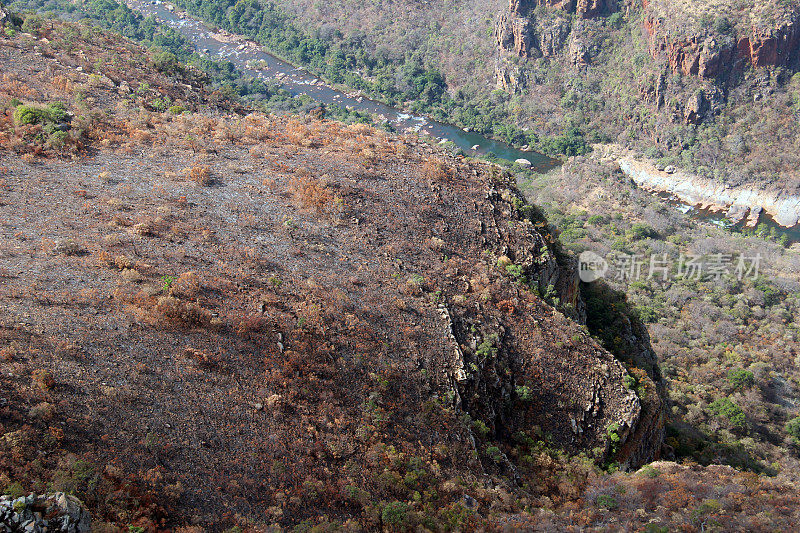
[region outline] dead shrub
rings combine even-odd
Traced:
[[[188,347],[184,350],[183,357],[192,361],[202,368],[216,368],[219,364],[219,357],[215,354],[209,354],[208,352],[189,347]]]
[[[440,160],[430,159],[423,164],[423,177],[430,182],[434,183],[447,180],[450,174],[446,164]]]
[[[45,391],[49,390],[53,388],[55,384],[55,380],[53,375],[50,371],[42,369],[36,369],[32,374],[32,380],[34,385]]]
[[[188,179],[201,186],[209,186],[212,184],[213,180],[208,166],[194,166],[183,170]]]
[[[300,207],[313,210],[318,213],[322,213],[329,209],[334,203],[336,197],[331,191],[327,183],[315,177],[305,175],[298,173],[291,181],[289,189]]]
[[[189,299],[194,298],[200,293],[200,284],[199,277],[196,272],[190,271],[182,274],[170,284],[169,295]]]
[[[66,77],[62,75],[55,75],[52,80],[52,86],[58,95],[72,95],[74,88],[72,81]]]
[[[0,360],[8,362],[12,361],[17,354],[17,350],[12,346],[8,346],[0,349]]]
[[[197,304],[184,301],[172,296],[163,296],[158,299],[153,310],[157,316],[167,323],[184,326],[206,326],[210,323],[211,319],[210,313]]]
[[[103,250],[96,253],[96,259],[98,266],[112,267],[114,260],[113,255],[107,251]]]

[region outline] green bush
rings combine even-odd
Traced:
[[[731,369],[728,373],[727,380],[733,385],[735,389],[744,389],[753,386],[755,382],[754,374],[747,370],[739,368],[740,369]]]
[[[157,52],[153,57],[153,65],[160,72],[169,74],[179,71],[180,65],[177,57],[173,52]]]
[[[630,229],[626,233],[626,237],[630,240],[639,240],[643,239],[656,237],[657,235],[656,231],[651,227],[646,224],[641,223],[637,223],[632,225]]]
[[[728,34],[733,31],[733,26],[729,20],[723,16],[716,19],[714,26],[715,31],[723,35]]]
[[[490,432],[490,428],[481,420],[475,420],[472,424],[473,428],[483,437],[484,437]]]
[[[607,429],[607,435],[612,443],[615,444],[619,443],[621,439],[618,433],[620,426],[617,422],[612,422]]]
[[[508,264],[505,268],[507,273],[518,280],[523,282],[524,275],[524,271],[522,265]]]
[[[43,109],[31,106],[20,105],[15,109],[13,118],[16,125],[26,125],[39,124],[45,121],[45,115]]]
[[[623,379],[624,386],[629,390],[634,389],[637,383],[637,379],[633,376],[629,374],[626,374]]]
[[[789,421],[786,425],[785,428],[787,432],[791,437],[795,443],[800,444],[800,416],[798,416]]]
[[[747,427],[746,418],[741,408],[728,398],[718,398],[711,403],[709,407],[712,412],[727,419],[732,427],[744,431]]]
[[[32,34],[37,34],[44,24],[44,20],[42,16],[35,14],[28,14],[25,18],[20,29],[24,32]]]
[[[659,314],[656,310],[649,306],[637,306],[635,309],[638,315],[640,320],[644,323],[654,323],[658,321]]]
[[[624,22],[624,18],[621,12],[617,11],[611,15],[607,19],[607,23],[610,27],[615,28],[620,28]]]
[[[532,391],[529,386],[516,386],[515,391],[518,397],[522,401],[528,401],[532,400],[533,396]]]
[[[495,462],[499,462],[502,458],[502,453],[499,447],[495,446],[487,446],[486,451],[487,455]]]
[[[616,499],[612,496],[608,495],[599,495],[596,500],[596,505],[600,508],[612,510],[618,507],[618,503]]]
[[[14,121],[16,125],[29,125],[38,124],[42,125],[55,124],[59,124],[65,122],[68,117],[66,106],[63,103],[57,102],[44,107],[24,105],[18,105],[14,112]]]
[[[384,524],[398,528],[403,526],[407,517],[408,507],[404,502],[395,501],[397,502],[392,502],[385,505],[381,513],[381,519]]]

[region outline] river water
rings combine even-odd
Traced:
[[[159,1],[128,0],[127,5],[132,9],[155,18],[160,22],[174,29],[194,43],[200,53],[214,59],[228,60],[244,73],[258,78],[277,82],[293,95],[308,95],[318,102],[337,105],[346,108],[369,113],[390,124],[399,131],[424,133],[442,141],[451,141],[468,155],[485,155],[491,152],[500,158],[512,161],[523,159],[530,161],[532,170],[541,172],[557,167],[560,162],[542,154],[516,149],[506,144],[454,126],[437,122],[425,117],[406,113],[357,94],[348,94],[335,89],[305,70],[294,66],[268,53],[257,43],[223,31],[213,33],[204,23],[172,9],[172,5]]]

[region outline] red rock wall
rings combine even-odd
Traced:
[[[665,56],[673,72],[685,75],[695,75],[706,78],[713,78],[723,74],[728,74],[735,68],[743,66],[763,67],[768,66],[795,66],[800,55],[800,13],[796,13],[789,22],[768,32],[739,36],[733,44],[720,44],[719,39],[712,36],[700,35],[682,39],[672,40],[667,33],[660,31],[661,23],[650,15],[645,17],[644,26],[649,38],[650,50],[653,57]],[[643,0],[643,6],[647,8],[647,1]]]

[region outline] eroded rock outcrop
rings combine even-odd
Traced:
[[[663,384],[645,327],[621,317],[618,329],[625,340],[625,360],[613,355],[589,338],[585,330],[575,330],[564,353],[541,348],[555,343],[561,329],[570,323],[587,324],[587,314],[574,259],[559,252],[543,218],[532,207],[524,205],[516,190],[498,181],[488,189],[481,225],[483,244],[498,266],[467,282],[468,287],[480,287],[499,270],[519,279],[518,287],[493,284],[493,298],[500,301],[501,314],[473,300],[470,293],[453,305],[440,308],[452,345],[452,360],[449,365],[450,384],[457,409],[466,411],[474,419],[486,422],[495,438],[504,440],[534,427],[545,428],[568,451],[602,450],[602,458],[613,458],[626,468],[635,466],[659,456],[664,429]],[[638,370],[637,378],[650,393],[644,397],[620,384],[629,373],[627,365]],[[561,308],[564,313],[542,321],[536,292]]]
[[[17,532],[34,533],[48,532],[63,533],[89,533],[91,529],[91,518],[90,514],[81,501],[75,497],[62,492],[58,492],[50,495],[38,495],[34,494],[16,498],[6,495],[0,497],[0,532],[13,533]]]
[[[509,8],[498,16],[495,27],[495,41],[500,54],[495,69],[498,89],[514,93],[524,90],[527,84],[524,68],[518,65],[515,58],[551,58],[564,53],[571,65],[581,69],[591,63],[592,49],[589,39],[585,38],[583,30],[587,19],[616,9],[616,4],[606,0],[568,0],[564,1],[550,0],[511,0]],[[550,11],[536,15],[533,10],[537,6],[546,6]],[[577,20],[572,19],[569,14],[577,14]]]
[[[501,53],[526,58],[551,57],[563,50],[569,38],[571,27],[570,21],[562,16],[537,18],[531,13],[523,15],[521,11],[512,9],[511,12],[502,13],[498,18],[495,29],[495,35],[496,43]]]
[[[655,58],[665,58],[673,73],[710,78],[729,76],[735,69],[749,66],[758,67],[771,66],[796,67],[800,58],[800,7],[790,8],[780,17],[748,29],[737,29],[726,22],[718,29],[697,29],[695,34],[676,31],[674,20],[663,15],[656,4],[644,1],[645,11],[644,27],[648,36],[651,55]]]
[[[601,158],[612,160],[618,163],[621,170],[639,186],[646,190],[670,193],[685,203],[725,214],[736,223],[748,217],[748,225],[755,226],[762,212],[766,212],[781,226],[792,227],[800,223],[800,196],[790,194],[785,191],[765,188],[755,183],[734,187],[712,180],[680,171],[667,172],[656,168],[651,162],[637,158],[630,152],[616,145],[596,146]]]

